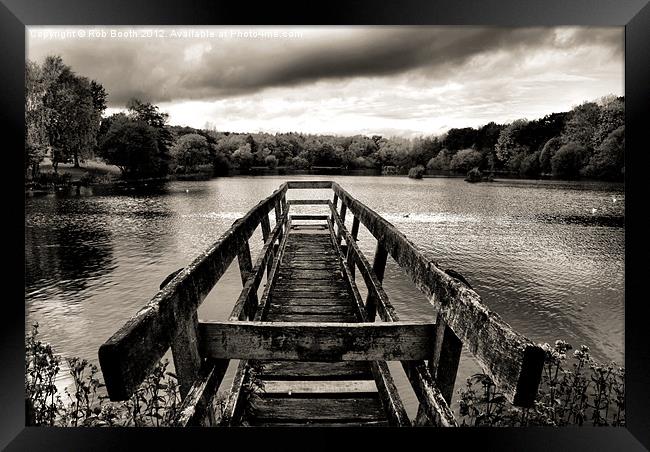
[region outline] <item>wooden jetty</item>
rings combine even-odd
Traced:
[[[110,400],[127,400],[157,362],[171,348],[183,404],[174,423],[179,426],[225,426],[232,425],[275,426],[293,425],[362,426],[458,426],[450,407],[463,344],[506,397],[517,406],[531,406],[537,394],[544,360],[544,350],[511,328],[483,304],[479,296],[456,271],[443,271],[390,223],[351,195],[338,184],[330,181],[286,182],[242,217],[209,248],[186,267],[167,277],[157,294],[99,349],[99,359]],[[436,309],[436,322],[401,321],[382,285],[387,256],[391,256]],[[227,321],[198,320],[197,308],[237,257],[243,288]],[[399,360],[420,404],[416,419],[409,419],[386,362]],[[215,410],[216,396],[231,360],[240,360],[224,403]],[[377,240],[372,265],[356,244],[361,225]],[[287,192],[293,189],[333,192],[333,199],[287,199]],[[260,226],[264,244],[253,266],[249,241]],[[327,211],[320,215],[291,214],[292,205],[319,205]],[[368,295],[363,300],[357,285],[364,284]],[[268,215],[276,213],[273,228]],[[262,294],[257,296],[266,273]]]

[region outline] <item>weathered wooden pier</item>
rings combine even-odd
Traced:
[[[457,426],[450,405],[463,344],[501,391],[514,405],[531,406],[537,393],[545,355],[542,349],[514,330],[481,302],[480,296],[456,272],[440,269],[388,221],[354,198],[337,183],[328,181],[286,182],[237,221],[211,247],[187,266],[164,281],[159,292],[99,349],[99,358],[109,397],[114,401],[127,399],[166,352],[171,348],[183,404],[174,424],[181,426],[252,425],[405,426],[414,425]],[[381,284],[389,254],[437,310],[436,323],[401,321]],[[198,320],[197,308],[237,257],[243,288],[227,321]],[[416,420],[408,418],[386,361],[400,361],[420,404]],[[240,360],[224,406],[216,416],[215,399],[230,360]],[[361,225],[378,241],[371,265],[356,243]],[[291,189],[333,191],[333,199],[286,199]],[[257,228],[261,227],[264,244],[253,266],[249,242]],[[325,215],[291,215],[292,205],[322,205]],[[362,299],[357,284],[365,284],[368,296]],[[264,389],[250,392],[253,380]],[[271,228],[270,213],[275,210],[275,224]],[[266,272],[262,296],[258,296]]]

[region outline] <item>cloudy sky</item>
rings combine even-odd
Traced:
[[[40,62],[48,54],[59,54],[77,73],[100,81],[108,91],[109,113],[119,111],[132,96],[155,103],[170,114],[170,123],[198,127],[209,125],[223,131],[252,132],[290,132],[415,136],[442,133],[452,127],[479,126],[491,121],[501,123],[520,118],[534,119],[609,94],[624,95],[624,35],[622,27],[539,28],[439,27],[316,27],[304,28],[232,27],[62,28],[29,27],[27,31],[27,58]]]

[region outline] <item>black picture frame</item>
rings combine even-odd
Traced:
[[[434,1],[412,0],[380,4],[370,1],[335,1],[281,5],[275,2],[254,5],[244,2],[196,0],[177,1],[113,0],[0,0],[1,59],[0,72],[1,89],[0,118],[5,130],[2,140],[5,156],[24,144],[24,83],[25,25],[146,25],[269,24],[339,25],[394,24],[529,26],[570,25],[625,26],[626,166],[625,191],[626,290],[625,320],[626,412],[627,428],[588,428],[450,429],[428,429],[357,431],[345,437],[390,439],[401,442],[394,447],[433,447],[452,444],[454,448],[476,447],[480,450],[650,450],[650,360],[647,307],[641,274],[648,268],[644,258],[642,219],[645,202],[643,191],[645,164],[642,153],[647,154],[644,121],[650,108],[650,7],[647,0],[456,0]],[[24,203],[19,171],[14,171],[16,180],[5,181],[5,198],[17,203],[16,209],[5,208],[4,243],[14,245],[11,255],[5,252],[5,297],[0,335],[0,447],[9,450],[105,450],[141,448],[167,450],[187,447],[191,442],[201,440],[222,448],[245,444],[227,442],[230,436],[267,441],[284,437],[278,446],[289,447],[287,432],[274,429],[247,434],[240,429],[183,429],[95,428],[73,429],[24,427],[24,303],[19,286],[20,262],[24,262],[24,248],[17,238],[24,234],[24,225],[17,212]],[[307,431],[308,442],[295,441],[301,449],[313,443],[336,447],[342,436],[315,429]],[[15,152],[16,165],[22,165],[21,153]],[[137,446],[139,441],[148,446]]]

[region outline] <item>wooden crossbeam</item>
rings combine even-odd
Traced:
[[[291,205],[326,205],[330,202],[329,201],[328,199],[294,199],[290,200],[287,200],[288,204]]]
[[[297,360],[310,361],[363,361],[420,360],[429,357],[433,352],[433,339],[435,332],[435,325],[430,323],[415,322],[366,323],[261,322],[241,321],[237,322],[199,322],[199,343],[203,356],[218,359]]]

